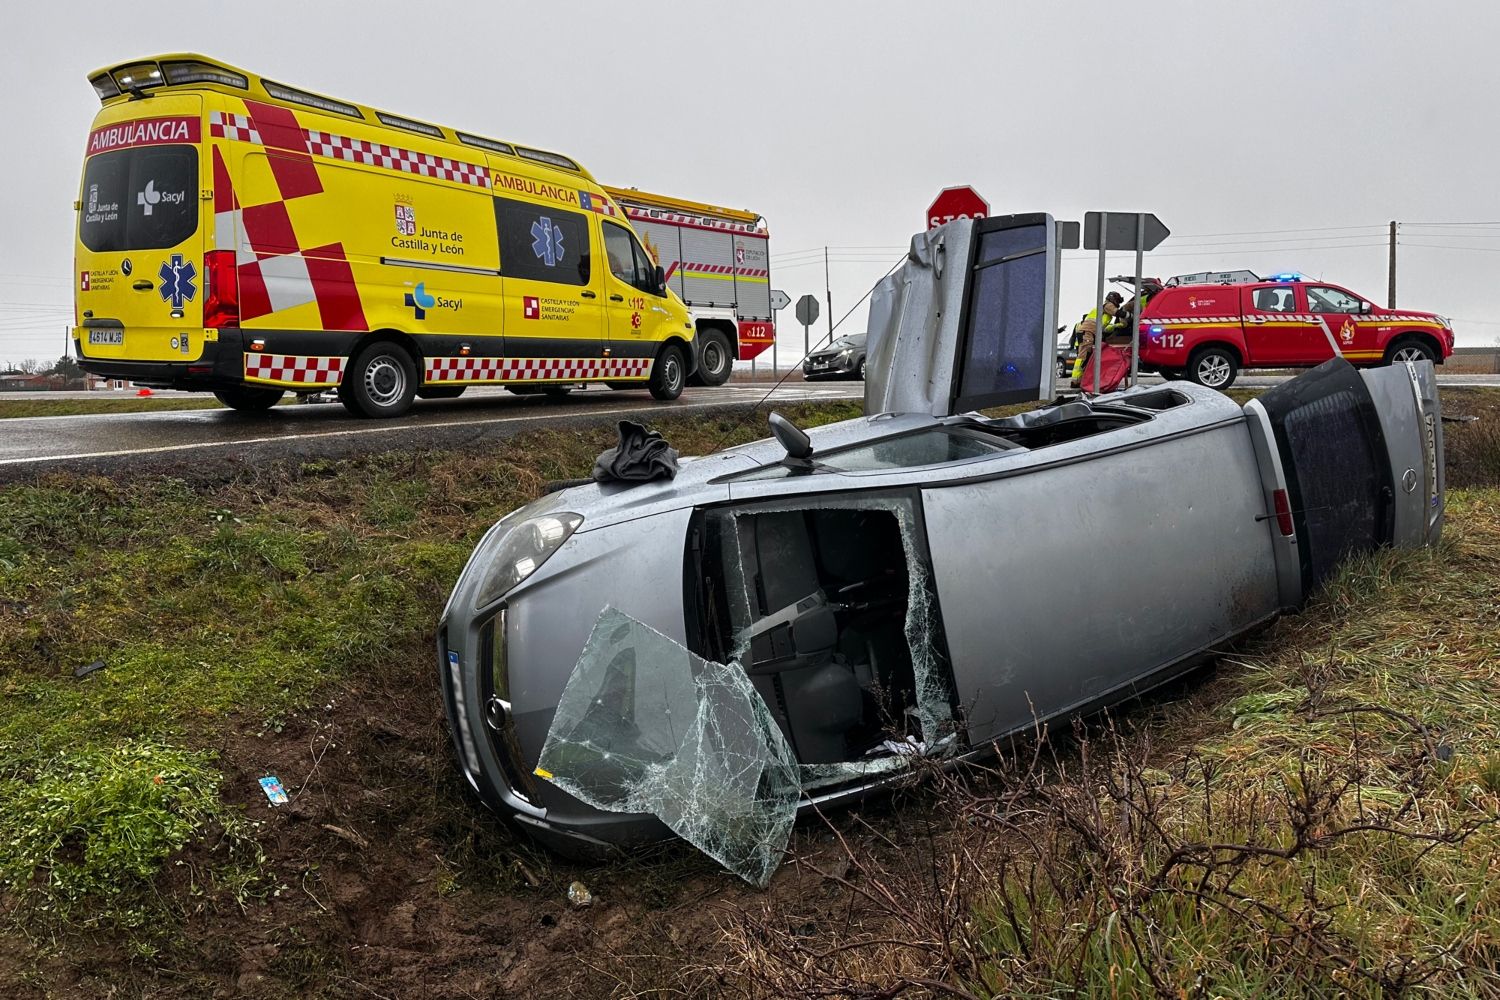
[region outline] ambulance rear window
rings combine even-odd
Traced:
[[[94,252],[134,251],[175,247],[193,234],[198,226],[197,186],[198,154],[195,145],[169,145],[132,148],[97,154],[88,160],[85,172],[78,234],[85,247]]]

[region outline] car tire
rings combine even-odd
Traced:
[[[1392,364],[1400,362],[1425,360],[1437,364],[1437,355],[1427,343],[1416,337],[1403,337],[1394,341],[1386,348],[1384,360],[1386,364]]]
[[[374,418],[389,418],[402,415],[409,409],[416,395],[417,378],[415,364],[410,354],[402,347],[392,341],[377,341],[358,351],[347,370],[342,384],[348,384],[347,392],[341,396],[341,402],[352,414]]]
[[[451,399],[460,397],[468,387],[461,385],[447,385],[445,386],[428,386],[416,389],[416,395],[420,398],[428,400],[433,399]]]
[[[861,357],[858,364],[857,371],[857,379],[861,381],[866,381],[866,359]]]
[[[250,386],[235,386],[222,389],[214,390],[213,395],[226,407],[243,412],[263,412],[275,405],[284,396],[284,390],[276,388],[269,388]]]
[[[707,329],[698,334],[699,366],[691,378],[694,384],[709,386],[719,386],[728,381],[733,369],[733,354],[728,337],[721,330]]]
[[[1232,386],[1237,376],[1239,366],[1237,357],[1229,349],[1213,345],[1198,348],[1191,356],[1185,374],[1187,379],[1203,386],[1221,391]]]
[[[685,364],[682,349],[675,344],[667,344],[656,357],[648,383],[648,388],[654,398],[660,401],[670,401],[678,399],[682,393],[686,379]]]

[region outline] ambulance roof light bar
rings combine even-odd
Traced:
[[[359,108],[354,105],[272,82],[262,78],[262,85],[268,94],[280,100],[361,120],[365,119]]]

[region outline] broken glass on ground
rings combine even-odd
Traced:
[[[695,656],[677,642],[612,607],[603,610],[561,697],[536,773],[591,806],[609,811],[653,814],[689,842],[750,883],[765,886],[780,861],[794,821],[800,786],[793,754],[742,670]]]

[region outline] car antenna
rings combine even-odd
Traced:
[[[789,419],[774,410],[768,418],[772,434],[785,450],[786,454],[783,464],[792,469],[813,469],[812,459],[813,449],[809,436]]]

